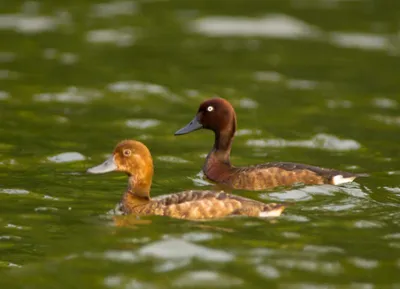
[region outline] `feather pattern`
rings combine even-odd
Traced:
[[[201,103],[194,119],[187,125],[174,134],[180,135],[192,132],[201,128],[214,131],[214,145],[207,157],[203,168],[203,172],[208,179],[218,184],[224,185],[230,188],[237,189],[257,190],[268,189],[280,186],[290,186],[296,183],[302,183],[309,185],[330,184],[337,185],[353,181],[356,177],[367,176],[366,174],[357,174],[303,164],[287,162],[273,162],[247,167],[236,167],[230,164],[230,156],[233,139],[235,134],[237,125],[236,118],[236,114],[233,107],[226,99],[220,98],[211,98]]]
[[[196,220],[220,218],[235,215],[241,215],[259,217],[269,213],[272,215],[279,215],[285,208],[284,204],[271,203],[267,204],[246,198],[222,192],[208,191],[197,191],[191,190],[178,193],[156,197],[143,203],[139,201],[134,195],[127,193],[120,205],[120,210],[125,214],[148,215],[157,215]]]
[[[115,170],[127,173],[129,177],[129,183],[128,188],[116,210],[116,213],[140,215],[154,215],[167,216],[184,219],[199,220],[220,218],[233,215],[243,215],[257,217],[262,217],[279,216],[284,209],[286,205],[272,203],[268,204],[226,193],[222,191],[203,191],[193,190],[156,197],[150,199],[150,190],[153,173],[153,164],[150,152],[144,144],[136,141],[129,140],[120,142],[115,149],[113,155],[102,164],[88,170],[89,173],[103,173]]]

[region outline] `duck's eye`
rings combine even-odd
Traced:
[[[214,107],[212,106],[208,106],[207,109],[208,112],[210,112],[214,110]]]
[[[124,149],[123,151],[123,155],[127,157],[129,157],[131,154],[131,150],[129,149]]]

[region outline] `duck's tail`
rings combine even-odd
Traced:
[[[265,206],[262,211],[259,212],[259,217],[265,218],[270,217],[276,217],[280,216],[282,212],[283,212],[287,205],[285,204],[270,203]]]
[[[331,181],[332,184],[334,185],[338,185],[351,182],[358,177],[367,177],[370,175],[365,173],[356,174],[346,173],[342,173],[344,174],[339,174],[332,176]]]

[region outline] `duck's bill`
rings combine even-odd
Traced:
[[[110,172],[117,170],[117,166],[115,163],[114,156],[109,157],[106,161],[99,165],[88,169],[87,172],[87,173],[96,174],[100,174]]]
[[[199,121],[197,115],[191,122],[184,127],[175,132],[174,136],[175,135],[181,135],[189,133],[200,129],[204,127],[203,126]]]

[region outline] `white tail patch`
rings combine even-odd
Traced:
[[[283,211],[284,209],[283,205],[282,207],[275,209],[274,209],[270,211],[264,211],[259,213],[259,217],[265,218],[266,217],[279,217]]]
[[[340,185],[340,184],[352,182],[356,177],[357,176],[353,176],[351,177],[345,178],[341,175],[337,175],[332,178],[332,184],[335,185]]]

